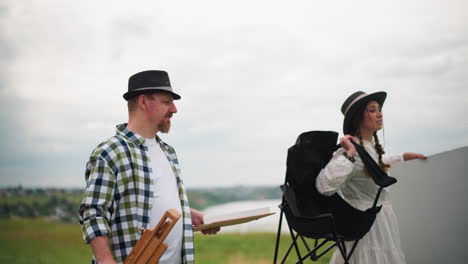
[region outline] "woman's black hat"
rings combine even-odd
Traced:
[[[343,131],[344,135],[353,133],[352,128],[352,117],[356,115],[358,110],[365,106],[369,102],[374,100],[378,102],[381,108],[382,107],[387,95],[385,91],[368,94],[364,93],[366,92],[358,91],[349,96],[345,101],[341,107],[341,111],[345,117],[344,118],[343,127]]]

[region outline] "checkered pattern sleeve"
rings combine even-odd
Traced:
[[[114,193],[114,189],[116,182],[116,177],[104,158],[98,155],[92,155],[87,163],[85,175],[86,177],[87,185],[84,196],[80,206],[79,215],[83,234],[83,238],[87,244],[88,243],[97,236],[108,236],[111,231],[109,223],[111,220]]]

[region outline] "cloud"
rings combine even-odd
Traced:
[[[14,52],[12,46],[6,33],[6,21],[8,21],[9,11],[8,6],[3,3],[0,6],[0,94],[3,94],[7,88],[9,80],[8,67],[7,67],[11,61],[14,56]]]
[[[86,157],[97,143],[114,134],[114,125],[127,121],[126,105],[121,96],[126,91],[128,77],[138,71],[148,69],[164,69],[169,72],[172,85],[183,97],[177,104],[179,111],[174,117],[172,132],[162,137],[177,148],[188,186],[249,184],[278,184],[283,182],[286,150],[301,132],[309,130],[341,130],[342,115],[339,111],[341,104],[355,90],[370,92],[385,90],[390,94],[384,108],[386,149],[390,151],[420,151],[428,154],[468,144],[468,125],[464,120],[467,113],[468,47],[466,3],[462,1],[365,2],[359,3],[294,1],[288,4],[272,1],[241,1],[233,2],[211,1],[183,2],[158,3],[148,0],[137,5],[124,2],[89,1],[63,2],[50,0],[24,2],[8,1],[0,9],[0,19],[8,22],[8,29],[0,32],[0,86],[2,109],[0,116],[6,136],[0,143],[19,158],[26,157],[31,164],[44,164],[41,171],[53,167],[58,156],[71,157],[65,162],[79,184]],[[66,171],[65,165],[53,172],[40,174],[60,182],[57,173]],[[3,165],[12,159],[2,155]],[[14,173],[16,167],[9,167],[9,172]]]

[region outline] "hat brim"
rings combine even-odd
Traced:
[[[360,108],[366,105],[371,101],[376,101],[379,103],[380,107],[383,107],[387,94],[386,92],[378,92],[370,94],[369,94],[360,99],[351,106],[346,113],[344,118],[343,127],[343,132],[345,135],[350,134],[354,131],[351,131],[352,127],[352,118]]]
[[[130,91],[128,92],[123,95],[123,98],[128,101],[129,99],[138,95],[145,94],[149,94],[159,92],[165,92],[170,94],[173,96],[174,100],[178,100],[181,99],[181,96],[171,91],[165,90],[167,89],[161,89],[155,88],[153,89],[142,90]]]

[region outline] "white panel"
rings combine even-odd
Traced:
[[[467,248],[468,242],[468,196],[467,192],[468,184],[468,146],[458,149],[430,156],[426,161],[417,160],[400,163],[393,168],[390,173],[399,180],[392,188],[392,201],[399,220],[402,244],[408,263],[457,263],[466,262],[468,258],[468,252]]]

